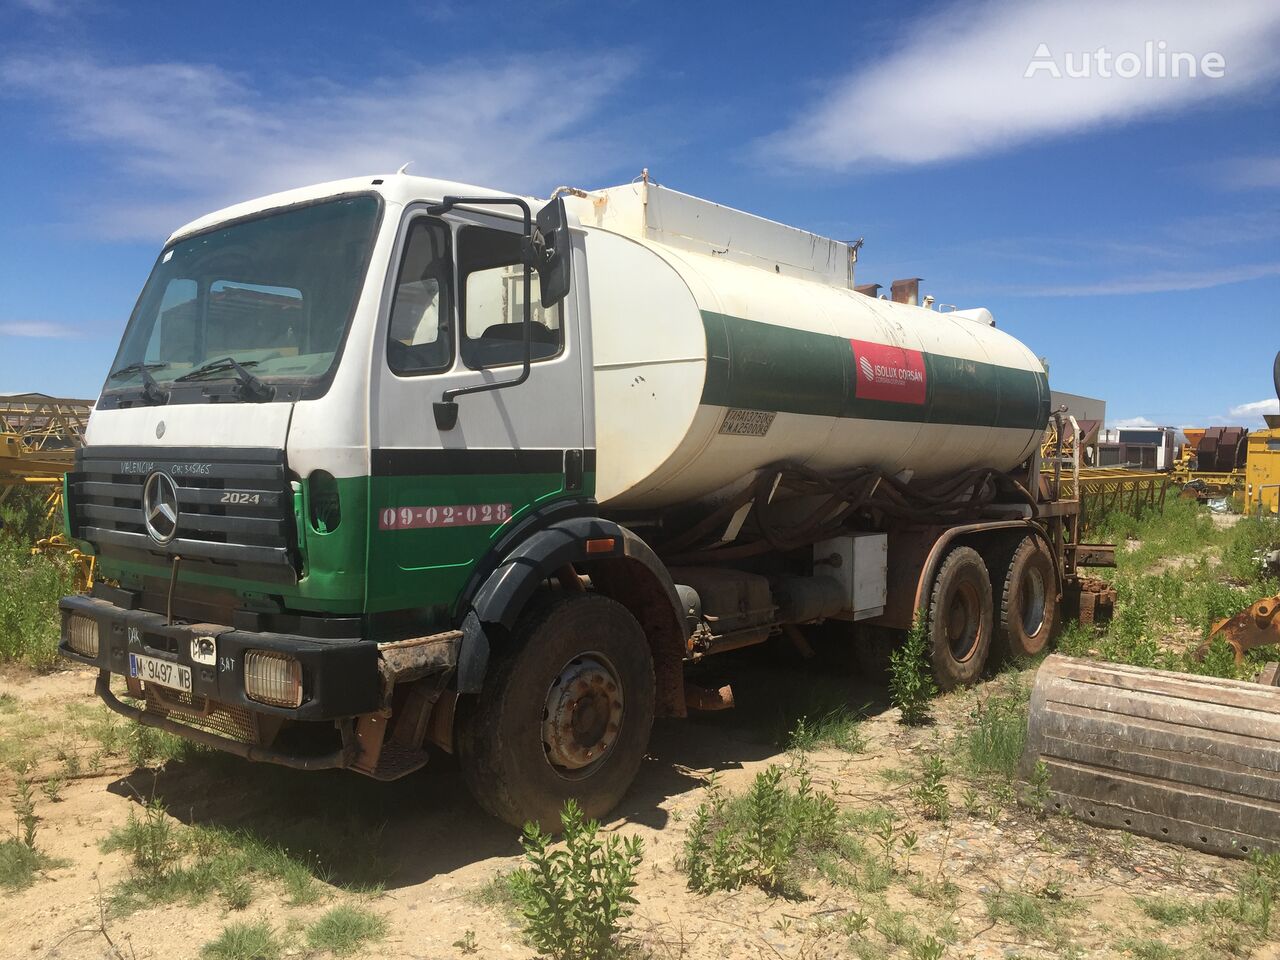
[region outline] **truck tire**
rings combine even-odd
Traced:
[[[1053,563],[1040,541],[1034,537],[1026,537],[1018,543],[1004,568],[995,571],[1000,580],[998,584],[999,620],[996,636],[998,651],[1006,657],[1021,658],[1037,656],[1046,648],[1057,628],[1058,614]]]
[[[646,749],[654,717],[655,685],[652,658],[647,639],[634,617],[619,603],[593,593],[559,599],[525,614],[506,649],[495,650],[480,694],[459,703],[457,750],[464,777],[477,802],[491,814],[517,827],[534,820],[546,831],[558,832],[560,811],[567,799],[575,799],[588,817],[601,817],[615,806],[632,783]]]
[[[991,647],[993,628],[992,588],[989,574],[981,555],[973,548],[960,546],[951,550],[937,572],[931,592],[926,623],[928,647],[935,680],[941,690],[946,691],[973,684],[981,675]]]

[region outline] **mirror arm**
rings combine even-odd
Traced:
[[[511,379],[444,390],[441,401],[433,403],[434,419],[439,430],[451,430],[456,426],[458,415],[457,397],[468,394],[491,391],[520,385],[527,381],[531,372],[531,333],[532,323],[531,300],[533,264],[529,263],[528,251],[532,238],[532,213],[527,201],[517,197],[444,197],[441,203],[431,205],[426,209],[432,216],[438,216],[461,204],[519,206],[523,215],[524,242],[523,247],[524,271],[523,286],[524,302],[522,323],[523,333],[523,359],[520,375]]]

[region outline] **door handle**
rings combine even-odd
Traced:
[[[571,449],[564,452],[564,487],[566,491],[574,491],[582,489],[583,483],[583,449]]]

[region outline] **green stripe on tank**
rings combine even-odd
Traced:
[[[924,404],[903,403],[857,396],[854,352],[849,339],[702,311],[708,349],[708,368],[701,402],[710,405],[831,417],[1039,430],[1047,423],[1050,401],[1045,373],[925,352],[926,395]]]

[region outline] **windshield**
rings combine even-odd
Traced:
[[[263,381],[318,380],[329,374],[351,316],[367,267],[379,213],[378,199],[359,195],[293,208],[182,239],[162,253],[137,303],[105,389],[136,388],[145,381],[144,372],[165,385],[207,363],[231,356]],[[208,373],[209,377],[236,378],[235,370],[225,369]]]

